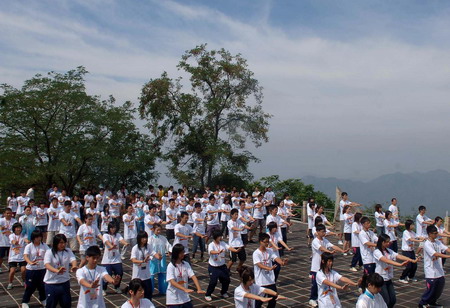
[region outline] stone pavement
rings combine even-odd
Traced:
[[[304,223],[295,223],[292,229],[293,233],[288,234],[288,242],[295,250],[285,253],[290,262],[287,267],[282,268],[278,283],[279,293],[289,298],[287,300],[279,301],[276,307],[309,307],[308,303],[310,290],[310,280],[308,276],[310,268],[310,250],[307,246],[305,227]],[[417,307],[419,299],[425,288],[423,269],[423,263],[421,262],[416,276],[420,281],[405,285],[398,282],[398,278],[401,272],[401,268],[395,268],[395,288],[397,296],[397,307]],[[4,272],[0,274],[0,307],[18,307],[21,302],[23,291],[21,280],[17,274],[14,281],[15,287],[11,290],[6,290],[7,280],[7,269],[4,263],[2,268]],[[218,298],[220,283],[213,295],[213,302],[207,303],[204,299],[204,295],[192,294],[194,307],[234,307],[233,292],[239,282],[237,273],[233,272],[229,291],[230,297],[226,300]],[[362,273],[361,271],[355,273],[349,271],[351,256],[344,256],[338,253],[335,258],[334,269],[341,274],[355,281],[359,279]],[[207,262],[203,263],[193,264],[193,269],[197,276],[203,289],[206,290],[208,283]],[[108,294],[105,299],[106,307],[120,307],[128,298],[122,294],[115,294],[112,289],[108,289]],[[358,291],[354,288],[347,292],[338,292],[343,307],[354,307],[358,296]],[[73,274],[71,281],[72,306],[77,307],[79,287]],[[439,303],[450,308],[449,275],[446,274],[447,284]],[[124,288],[131,278],[131,263],[128,259],[124,264],[124,278],[121,287]],[[153,301],[156,307],[165,307],[165,296],[158,296],[158,291],[155,289]],[[249,244],[247,248],[248,258],[246,264],[251,266],[251,254],[257,248],[257,244]],[[30,307],[40,307],[36,292],[30,303]],[[331,238],[332,243],[337,243],[336,238]],[[448,263],[446,267],[448,273]]]

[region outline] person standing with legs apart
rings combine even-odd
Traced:
[[[11,246],[9,252],[8,260],[9,270],[9,282],[7,288],[8,290],[12,289],[14,276],[17,268],[20,269],[22,281],[25,283],[26,262],[24,258],[24,253],[25,245],[29,243],[28,239],[22,234],[22,227],[20,223],[15,223],[12,227],[12,234],[9,235],[9,239]]]
[[[370,274],[375,272],[375,261],[373,257],[373,252],[377,245],[378,237],[374,233],[374,232],[369,229],[371,224],[369,217],[362,217],[360,221],[362,228],[361,232],[359,234],[360,250],[364,268],[364,274]]]
[[[416,259],[414,248],[414,243],[417,242],[421,243],[426,239],[422,237],[418,237],[414,231],[414,224],[412,220],[407,220],[405,223],[405,229],[403,233],[402,240],[402,254],[406,257],[412,259]],[[417,263],[410,262],[403,271],[400,277],[399,282],[406,284],[408,283],[408,280],[412,282],[416,282],[415,274],[417,269]]]
[[[10,208],[6,208],[3,213],[3,217],[1,218],[0,219],[0,274],[2,271],[3,258],[8,257],[10,249],[11,244],[10,242],[9,235],[12,234],[12,226],[17,222],[16,219],[12,218],[13,213],[11,209]]]
[[[167,290],[166,274],[167,266],[166,256],[169,252],[172,247],[167,240],[162,234],[161,236],[162,228],[159,223],[154,223],[153,226],[152,234],[149,238],[149,243],[151,247],[151,250],[155,252],[155,257],[150,260],[150,271],[152,282],[153,287],[156,287],[155,280],[155,276],[157,276],[158,282],[158,290],[160,295],[165,295]]]
[[[121,257],[123,261],[124,260],[129,246],[131,248],[130,249],[136,245],[136,239],[137,235],[136,226],[136,215],[134,214],[134,210],[132,204],[128,204],[126,208],[127,213],[123,215],[124,229],[124,240],[130,245],[123,246],[121,253]]]
[[[351,263],[350,270],[354,272],[358,271],[359,270],[355,268],[358,263],[360,269],[363,265],[363,261],[362,260],[360,248],[359,235],[362,229],[362,227],[360,223],[360,219],[362,218],[362,214],[357,212],[354,216],[354,222],[353,222],[351,231],[352,231],[351,241],[353,252],[353,257]]]

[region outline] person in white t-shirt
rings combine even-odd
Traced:
[[[341,230],[339,237],[340,239],[338,243],[339,245],[343,245],[342,239],[344,227],[345,223],[343,210],[345,205],[347,205],[351,207],[354,207],[361,206],[361,204],[354,202],[349,201],[348,198],[348,194],[347,192],[343,192],[341,193],[340,208],[340,232]]]
[[[268,233],[267,231],[267,233],[270,237],[270,246],[269,246],[273,251],[277,257],[280,257],[280,253],[279,251],[281,250],[280,246],[290,251],[293,249],[286,244],[279,235],[278,232],[278,227],[276,223],[274,222],[270,222],[267,226]],[[274,261],[274,264],[278,266],[274,269],[275,279],[275,283],[278,279],[278,277],[281,270],[281,265]]]
[[[385,233],[384,228],[385,230],[384,223],[385,217],[385,213],[383,212],[382,205],[380,204],[376,204],[375,207],[374,218],[375,216],[377,235],[379,236]]]
[[[18,203],[17,207],[17,211],[15,217],[17,219],[19,219],[21,215],[23,215],[24,208],[27,206],[30,199],[30,198],[26,196],[26,192],[22,191],[21,193],[20,191],[20,195],[17,199],[17,203]]]
[[[185,249],[185,257],[184,261],[188,262],[190,265],[189,246],[189,240],[192,240],[195,233],[193,228],[189,225],[188,226],[187,221],[189,216],[187,212],[181,212],[180,217],[180,223],[177,224],[174,229],[175,237],[173,244],[182,244]],[[197,233],[196,235],[200,237],[203,237],[204,235]]]
[[[221,212],[220,208],[219,207],[216,203],[216,199],[213,194],[209,198],[209,203],[206,208],[207,214],[206,219],[207,217],[207,227],[206,232],[205,245],[207,245],[209,240],[212,236],[212,232],[215,230],[221,230],[220,225],[219,216]]]
[[[25,246],[29,243],[28,238],[22,235],[22,225],[16,222],[12,227],[12,232],[9,236],[10,247],[8,259],[9,271],[9,282],[7,288],[8,290],[12,289],[14,276],[17,268],[19,268],[21,273],[22,281],[26,282],[25,278],[26,270],[26,262],[24,258],[24,252]]]
[[[124,239],[129,245],[123,247],[121,254],[122,260],[124,260],[129,246],[131,248],[130,249],[136,245],[137,230],[136,225],[136,216],[134,212],[133,206],[131,204],[127,204],[126,209],[127,212],[122,217],[124,225]]]
[[[362,293],[359,297],[356,304],[356,308],[388,308],[383,298],[380,293],[384,282],[383,278],[377,273],[373,273],[371,274],[364,274],[361,283]]]
[[[398,251],[398,246],[396,232],[396,228],[399,226],[404,226],[404,224],[399,222],[394,219],[391,212],[386,210],[385,215],[385,219],[384,223],[385,229],[385,233],[389,236],[391,241],[390,244],[389,248],[395,252],[397,253]]]
[[[103,293],[101,289],[103,281],[106,281],[115,285],[120,280],[120,276],[111,277],[107,272],[105,268],[97,265],[101,256],[101,252],[98,246],[90,246],[86,251],[86,255],[87,265],[77,270],[76,276],[80,289],[77,308],[93,307],[102,308],[106,307],[104,302]]]
[[[222,213],[220,218],[221,224],[221,230],[224,237],[225,239],[228,235],[228,229],[227,224],[230,219],[231,205],[230,206],[231,199],[228,197],[224,197],[223,202],[223,203],[220,208],[221,208]]]
[[[118,199],[117,194],[112,194],[109,200],[108,201],[110,213],[112,220],[116,225],[117,230],[121,229],[120,228],[120,222],[121,210],[123,205],[122,200]]]
[[[414,248],[414,243],[416,242],[421,243],[426,239],[422,237],[418,237],[414,231],[414,222],[411,220],[406,220],[405,225],[405,229],[403,233],[402,240],[402,254],[406,257],[412,259],[416,259]],[[406,284],[408,284],[408,280],[412,282],[416,282],[415,274],[417,269],[417,263],[410,262],[403,271],[400,277],[399,282]]]
[[[352,232],[351,241],[351,246],[353,250],[353,257],[351,263],[350,270],[355,272],[357,271],[356,266],[357,262],[359,266],[360,269],[363,265],[360,248],[359,235],[362,229],[360,222],[362,215],[361,213],[355,213],[354,217],[354,221],[352,225],[351,232]]]
[[[78,269],[76,259],[72,251],[68,248],[66,248],[67,244],[67,237],[63,234],[57,234],[53,239],[53,241],[51,249],[47,250],[44,257],[44,264],[46,271],[43,282],[45,283],[45,289],[47,296],[46,303],[46,307],[57,307],[58,304],[61,307],[71,307],[71,301],[72,303],[70,288],[69,266],[72,265],[71,270],[74,274]]]
[[[386,233],[378,237],[377,246],[373,253],[376,264],[375,272],[381,275],[384,280],[384,284],[381,291],[381,294],[385,302],[389,308],[395,307],[396,301],[396,296],[393,283],[392,281],[394,273],[393,272],[393,266],[404,267],[410,262],[415,263],[418,261],[417,259],[413,260],[407,257],[398,254],[392,250],[388,248],[390,244],[390,238]],[[400,260],[404,262],[402,263],[396,262],[396,260]]]
[[[342,307],[338,296],[337,290],[348,290],[349,286],[353,286],[357,287],[358,283],[353,281],[348,278],[341,275],[337,272],[333,270],[333,266],[334,258],[333,254],[325,252],[321,255],[321,260],[320,269],[317,273],[316,277],[316,281],[318,288],[318,307],[329,307],[340,308]],[[343,285],[338,284],[340,281]]]
[[[437,239],[439,235],[437,228],[433,225],[429,225],[426,230],[428,237],[423,246],[424,254],[424,270],[427,289],[422,296],[418,306],[421,307],[438,306],[437,301],[443,292],[445,283],[445,273],[442,264],[442,259],[446,258],[450,258],[450,249]]]
[[[392,198],[391,200],[391,204],[388,209],[392,214],[392,218],[397,222],[399,222],[400,218],[397,204],[397,200],[396,198]]]
[[[444,237],[449,238],[450,236],[450,232],[446,231],[444,225],[443,226],[444,221],[442,217],[438,216],[436,216],[434,222],[435,220],[435,224],[434,224],[438,230],[438,237],[437,239],[442,242],[444,241]],[[444,258],[442,261],[443,267],[445,264],[447,259]]]
[[[12,234],[12,226],[17,222],[16,219],[12,218],[13,213],[11,209],[10,208],[6,208],[3,213],[3,217],[1,218],[0,219],[0,272],[1,274],[2,270],[3,259],[9,255],[10,247],[11,243],[10,245],[9,235]]]
[[[131,255],[131,260],[133,264],[132,275],[132,279],[137,278],[141,279],[143,283],[144,289],[144,297],[150,300],[152,299],[153,289],[152,281],[151,276],[149,265],[150,260],[157,255],[156,251],[151,250],[151,247],[148,243],[148,234],[144,231],[140,231],[137,236],[137,244],[132,248]],[[161,256],[158,253],[158,258]]]
[[[281,259],[272,249],[268,248],[270,241],[270,236],[265,233],[259,233],[259,248],[254,251],[253,256],[254,271],[255,275],[255,280],[256,284],[265,288],[270,289],[277,293],[277,287],[276,287],[274,270],[279,266],[277,265],[283,266],[287,264],[287,259]],[[272,296],[271,300],[268,303],[268,308],[274,308],[276,305],[276,296]],[[255,307],[260,307],[263,302],[257,302]],[[276,262],[277,264],[273,263]]]
[[[308,223],[307,234],[308,242],[307,244],[309,248],[311,247],[311,243],[314,237],[312,233],[312,229],[314,226],[315,211],[316,207],[315,200],[314,198],[309,198],[307,206],[307,219]]]
[[[145,298],[144,297],[144,285],[141,279],[137,278],[135,278],[130,281],[129,285],[126,289],[127,293],[131,294],[130,295],[130,299],[128,300],[123,304],[122,304],[121,308],[156,308],[153,304],[149,299]]]
[[[265,232],[266,224],[265,225],[266,210],[266,206],[265,201],[262,194],[257,195],[257,199],[254,204],[253,209],[253,213],[254,223],[252,227],[253,229],[251,232],[250,239],[252,239],[253,235],[257,234]],[[259,228],[259,233],[258,232],[258,226]],[[249,197],[250,199],[251,201],[251,197]]]
[[[351,212],[351,208],[349,205],[345,205],[343,211],[343,216],[344,226],[343,230],[344,234],[344,242],[343,249],[345,250],[349,248],[350,248],[351,243],[352,231],[351,233],[352,225],[354,220],[353,219],[354,214]],[[347,256],[347,253],[343,254]]]
[[[194,213],[192,214],[193,226],[193,233],[194,231],[193,240],[193,244],[192,263],[196,264],[196,263],[204,261],[203,257],[206,249],[205,244],[206,233],[204,224],[206,219],[206,215],[202,210],[202,205],[199,203],[195,203],[194,208]],[[200,258],[198,261],[195,257],[198,247],[200,247]]]
[[[36,218],[36,229],[40,231],[42,231],[41,232],[43,236],[43,241],[45,244],[47,237],[48,221],[47,210],[45,207],[45,202],[40,202],[35,214]]]
[[[183,261],[185,257],[185,247],[181,244],[175,244],[172,249],[171,261],[168,265],[166,279],[169,284],[166,295],[166,306],[177,305],[181,305],[178,307],[193,307],[190,298],[189,293],[193,292],[193,290],[188,288],[188,280],[191,279],[195,284],[198,294],[205,294],[205,291],[202,290],[198,280],[188,262]]]
[[[267,200],[269,205],[275,205],[276,203],[276,198],[275,194],[272,190],[272,187],[267,187],[267,191],[264,194],[264,199]]]
[[[247,257],[244,244],[242,238],[241,234],[244,229],[251,229],[246,225],[242,221],[237,218],[239,214],[237,209],[232,209],[230,213],[232,219],[228,221],[227,225],[229,232],[229,246],[235,248],[236,252],[231,252],[230,260],[227,266],[230,271],[234,263],[239,259],[238,269],[243,266],[244,262],[245,262]]]
[[[425,215],[426,211],[426,207],[422,205],[418,207],[419,213],[416,217],[416,232],[418,236],[427,237],[428,237],[426,230],[427,226],[432,225],[434,224],[434,220],[431,219]],[[421,252],[424,244],[424,242],[423,242],[419,244],[419,247],[416,253],[418,256]]]
[[[46,244],[43,243],[43,237],[42,232],[38,230],[34,230],[31,235],[31,243],[25,246],[24,254],[24,258],[27,263],[26,268],[26,281],[24,294],[22,300],[22,308],[28,308],[28,304],[34,292],[38,289],[39,299],[45,307],[46,301],[45,285],[42,282],[45,275],[44,257],[46,252],[49,248]]]
[[[75,224],[77,221],[79,225],[82,225],[82,220],[81,222],[80,217],[70,210],[72,205],[71,201],[64,201],[64,211],[59,213],[60,227],[59,233],[64,234],[68,241],[71,251],[78,251],[78,242],[76,236],[76,231]]]
[[[276,292],[270,289],[262,287],[256,284],[255,283],[255,277],[253,269],[249,267],[243,266],[238,270],[240,277],[241,284],[235,289],[234,294],[234,300],[236,308],[250,308],[261,307],[261,303],[265,302],[269,302],[273,296],[276,296],[276,300],[286,299],[286,297],[280,295]],[[268,295],[270,297],[265,297],[264,295]]]
[[[156,206],[154,205],[150,205],[149,208],[149,213],[145,215],[144,221],[145,229],[149,237],[152,235],[153,224],[157,223],[161,225],[166,225],[167,223],[166,221],[162,221],[162,219],[156,214],[157,210]]]
[[[49,208],[46,210],[49,220],[49,221],[47,229],[47,237],[46,244],[51,247],[53,240],[54,236],[59,233],[60,225],[59,215],[62,210],[62,209],[58,207],[58,202],[57,198],[52,198]]]
[[[25,206],[23,214],[19,219],[19,223],[22,225],[23,233],[26,237],[29,241],[30,240],[31,234],[34,230],[37,223],[37,219],[35,215],[32,212],[31,201],[33,200],[30,200],[29,205]]]
[[[376,245],[378,238],[372,230],[370,230],[371,223],[369,217],[362,217],[360,221],[362,228],[359,234],[359,239],[361,255],[363,263],[364,269],[364,274],[370,274],[375,272],[375,261],[373,257],[373,252],[376,247]]]
[[[15,216],[15,214],[17,210],[18,203],[17,200],[16,192],[12,191],[14,192],[11,192],[10,196],[8,196],[6,201],[7,203],[7,208],[10,208]]]
[[[88,248],[92,246],[97,246],[96,238],[97,238],[103,241],[103,238],[98,229],[96,224],[94,224],[94,216],[88,213],[85,218],[85,224],[81,225],[77,232],[77,239],[80,246],[80,263],[79,268],[82,268],[86,263],[86,259],[85,255]]]
[[[177,223],[177,210],[175,207],[175,200],[173,199],[169,199],[169,206],[166,210],[166,223],[167,221],[166,228],[166,237],[168,241],[176,239],[175,238],[175,232],[174,230]]]
[[[95,207],[97,206],[95,201],[93,201],[88,205],[85,204],[85,215],[90,214],[92,215],[94,219],[93,220],[97,226],[97,224],[98,220],[101,214],[101,212]]]

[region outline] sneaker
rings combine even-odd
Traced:
[[[10,282],[7,286],[7,290],[11,290],[13,288],[13,284],[11,283]]]
[[[348,253],[343,253],[344,256],[348,256]]]
[[[103,289],[102,293],[104,297],[107,295],[106,291],[104,290]]]
[[[116,294],[122,294],[122,290],[120,288],[116,288],[115,290]]]
[[[210,296],[205,296],[205,300],[208,302],[211,302],[212,301],[212,297]]]
[[[24,308],[29,308],[29,305],[26,303],[22,303],[21,307]]]
[[[310,273],[308,276],[311,280],[312,276]]]
[[[342,240],[339,240],[338,243],[338,245],[343,245],[343,244]]]
[[[411,278],[413,279],[408,279],[413,282],[417,282],[419,280],[415,278]]]
[[[309,301],[309,305],[313,307],[317,307],[318,305],[317,301],[312,299],[310,300]]]
[[[353,252],[351,251],[350,250],[349,255],[353,255]]]
[[[222,294],[221,297],[225,299],[230,297],[229,296],[226,292],[225,294]]]
[[[357,272],[359,270],[354,267],[352,267],[351,266],[350,271],[355,272]]]
[[[126,258],[127,257],[123,256],[122,255],[121,260],[125,260]]]
[[[42,300],[44,301],[41,301],[42,306],[45,307],[46,305],[46,300]]]
[[[404,279],[399,279],[399,282],[404,284],[408,284],[408,281]]]

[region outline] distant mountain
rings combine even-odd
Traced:
[[[334,200],[336,186],[347,192],[350,200],[364,204],[366,206],[371,206],[376,203],[382,204],[384,209],[390,205],[390,200],[394,197],[397,197],[400,209],[402,215],[408,215],[415,214],[419,205],[425,205],[428,211],[427,215],[432,218],[438,215],[441,216],[446,216],[446,211],[450,211],[450,173],[444,170],[435,170],[423,173],[418,172],[408,173],[396,173],[384,175],[367,182],[332,178],[322,178],[311,176],[306,176],[301,179],[304,183],[314,185],[315,189],[325,193]]]

